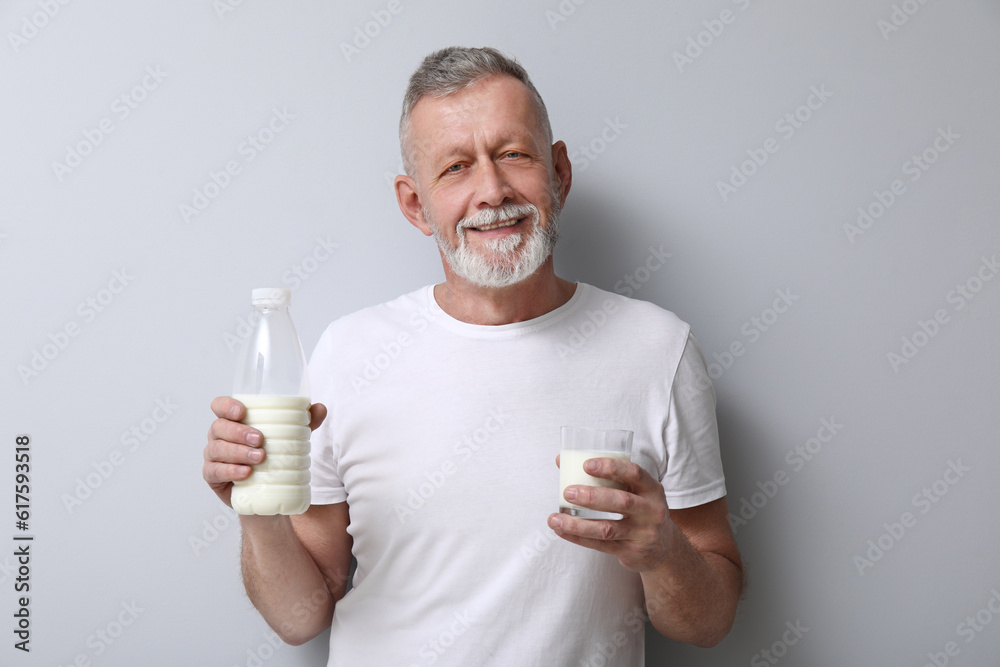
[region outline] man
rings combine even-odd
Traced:
[[[330,665],[642,665],[645,614],[660,633],[680,641],[711,647],[729,633],[742,587],[742,565],[728,522],[712,391],[704,388],[704,360],[686,325],[666,310],[556,277],[552,257],[559,214],[571,186],[571,167],[564,142],[553,142],[545,106],[521,66],[492,49],[448,48],[428,56],[411,79],[399,129],[406,173],[395,180],[398,203],[407,221],[438,242],[445,281],[343,318],[328,327],[311,358],[313,450],[311,508],[300,516],[242,516],[244,580],[249,596],[269,624],[289,643],[303,643],[331,626]],[[589,474],[623,483],[626,490],[571,485],[564,497],[580,506],[623,514],[617,522],[555,514],[558,472],[554,464],[562,424],[629,429],[636,433],[632,462],[599,457],[586,463]],[[245,478],[262,457],[259,433],[239,423],[244,406],[220,396],[205,453],[204,477],[224,502],[229,502],[232,481]],[[358,563],[351,593],[344,596],[353,551]]]

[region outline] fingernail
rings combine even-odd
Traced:
[[[263,459],[264,452],[260,450],[253,450],[248,453],[248,458],[251,462],[258,463]]]
[[[590,472],[597,472],[600,467],[600,462],[594,459],[589,459],[584,462],[584,467],[585,471]]]
[[[575,500],[578,494],[577,488],[573,487],[568,487],[564,492],[564,497],[568,500]]]
[[[563,524],[563,517],[558,515],[554,515],[556,516],[551,517],[549,521],[550,527],[557,530],[562,528]]]
[[[249,432],[246,436],[246,442],[252,446],[256,446],[260,444],[260,434],[256,432]]]

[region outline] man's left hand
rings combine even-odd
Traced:
[[[596,510],[621,514],[622,518],[618,520],[585,519],[559,513],[550,515],[548,525],[561,537],[570,542],[616,556],[624,567],[639,573],[657,568],[666,558],[678,534],[678,529],[670,519],[662,485],[637,464],[621,460],[601,457],[587,460],[583,469],[590,475],[615,481],[624,485],[624,490],[602,487],[571,485],[566,488],[564,496],[571,503]]]

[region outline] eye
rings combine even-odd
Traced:
[[[445,172],[448,173],[457,173],[460,169],[461,171],[462,166],[461,164],[453,164],[446,168]]]
[[[518,158],[523,157],[524,154],[520,152],[516,151],[511,151],[506,154],[506,157],[513,159],[517,159]]]

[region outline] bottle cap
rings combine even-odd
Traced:
[[[256,306],[261,305],[276,308],[289,307],[290,303],[290,290],[283,288],[257,288],[252,290],[252,305]]]

